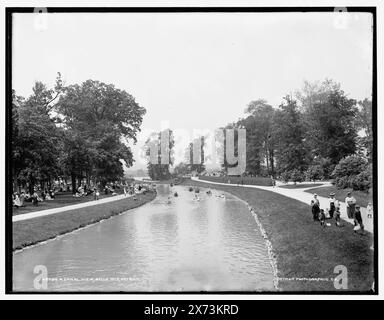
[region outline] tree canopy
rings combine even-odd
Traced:
[[[130,167],[133,162],[133,155],[126,142],[132,139],[135,143],[145,111],[130,94],[123,90],[115,88],[113,84],[106,84],[99,81],[88,80],[80,84],[64,86],[59,73],[54,89],[48,89],[42,82],[36,82],[33,88],[33,93],[27,100],[17,96],[13,91],[12,120],[12,155],[14,167],[14,179],[20,184],[28,184],[31,191],[36,183],[46,181],[50,183],[52,179],[60,176],[71,177],[74,193],[76,189],[76,179],[86,179],[103,185],[109,181],[117,180],[123,176],[123,163]]]

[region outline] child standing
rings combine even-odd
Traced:
[[[367,208],[367,218],[373,218],[373,208],[372,203],[368,203]]]
[[[341,221],[340,214],[340,207],[336,207],[335,216],[335,220],[336,226],[340,227],[341,226],[340,221]]]
[[[322,227],[325,227],[325,214],[323,209],[321,209],[320,212],[320,223]]]
[[[336,207],[335,203],[336,201],[335,197],[335,193],[330,193],[329,202],[329,214],[331,219],[333,218]]]

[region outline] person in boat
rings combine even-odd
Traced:
[[[212,194],[211,190],[209,190],[205,193],[207,193],[207,195],[212,195]]]

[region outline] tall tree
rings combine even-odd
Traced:
[[[145,111],[130,94],[123,90],[117,89],[114,85],[92,80],[88,80],[80,85],[73,85],[66,87],[63,95],[61,96],[56,110],[60,114],[64,128],[72,135],[75,140],[84,142],[81,153],[84,160],[84,152],[88,160],[89,171],[94,179],[104,184],[108,181],[115,180],[123,176],[123,166],[121,160],[128,166],[132,165],[133,159],[131,150],[124,142],[131,140],[136,141],[136,136],[140,128]],[[66,163],[75,163],[79,153],[75,152],[72,159],[66,159]],[[78,168],[73,168],[71,175],[81,175]]]
[[[373,130],[372,125],[373,121],[372,114],[372,101],[367,99],[358,102],[358,107],[356,123],[358,129],[362,130],[362,135],[359,140],[359,141],[363,148],[365,152],[369,162],[372,163],[373,149]]]
[[[247,131],[247,171],[254,174],[258,175],[262,173],[261,167],[264,162],[267,168],[266,173],[274,175],[274,141],[272,138],[273,122],[275,110],[264,99],[258,99],[249,103],[245,111],[249,116],[244,119],[239,121],[239,124],[244,126]]]
[[[289,171],[296,169],[303,172],[306,168],[307,162],[307,152],[304,139],[305,131],[301,114],[298,109],[297,102],[287,95],[284,99],[285,101],[280,105],[279,110],[276,111],[274,119],[274,127],[273,131],[274,137],[274,141],[276,141],[276,155],[278,170],[280,172]]]
[[[60,148],[60,141],[62,134],[61,129],[56,125],[54,116],[51,112],[55,104],[54,103],[62,90],[62,82],[59,74],[56,80],[56,85],[54,89],[48,89],[42,82],[35,82],[33,89],[33,93],[28,99],[24,100],[14,94],[13,111],[13,137],[12,152],[15,168],[14,174],[17,178],[18,182],[24,185],[28,182],[29,191],[33,192],[35,184],[39,183],[43,185],[46,183],[51,184],[53,178],[57,176],[59,169],[58,163]]]
[[[340,89],[340,85],[335,83],[330,80],[326,80],[319,86],[314,86],[309,94],[303,95],[301,100],[307,129],[305,137],[306,141],[312,152],[312,157],[330,158],[333,164],[337,164],[344,157],[354,153],[356,150],[356,144],[357,132],[355,124],[356,108],[356,101],[348,98],[344,92]]]

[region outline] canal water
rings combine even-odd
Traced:
[[[266,291],[273,290],[273,274],[268,257],[267,248],[253,217],[245,204],[229,194],[213,190],[211,196],[206,193],[207,189],[200,189],[199,199],[195,199],[195,194],[183,186],[157,185],[158,196],[150,203],[99,223],[63,236],[43,244],[13,254],[13,287],[15,291],[126,291],[157,291]],[[41,277],[46,278],[47,282],[41,281]],[[178,197],[174,197],[174,192],[178,192]]]

